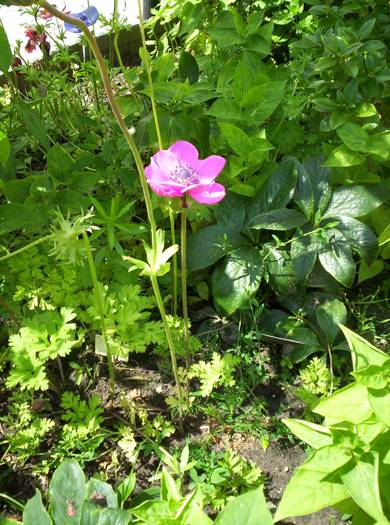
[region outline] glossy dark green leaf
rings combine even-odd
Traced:
[[[75,460],[71,459],[63,462],[54,473],[50,485],[50,496],[52,509],[55,525],[80,525],[81,521],[81,511],[83,503],[85,499],[86,493],[85,477],[83,471]]]
[[[386,201],[389,196],[389,191],[384,185],[347,185],[336,188],[333,193],[327,209],[323,216],[324,218],[333,217],[338,219],[340,215],[352,217],[360,217],[369,213]]]
[[[250,227],[254,229],[262,229],[284,231],[296,228],[296,227],[301,226],[307,222],[307,218],[303,215],[295,210],[283,208],[284,209],[276,209],[257,215],[251,219]]]
[[[336,129],[336,131],[340,138],[347,147],[351,150],[357,152],[365,152],[369,151],[369,147],[370,137],[368,133],[360,126],[351,122],[347,122]]]
[[[37,489],[34,497],[29,500],[26,504],[23,511],[23,525],[51,525],[52,523],[50,518],[43,505],[42,500],[41,493]]]
[[[190,52],[182,51],[179,61],[179,67],[178,71],[179,73],[179,77],[181,81],[189,80],[191,84],[198,82],[200,72],[198,64],[196,58]]]
[[[230,229],[228,226],[222,224],[209,226],[202,229],[200,231],[189,237],[187,245],[187,262],[189,271],[201,270],[210,266],[215,263],[225,255],[229,253],[245,241],[238,231]]]
[[[248,304],[248,299],[257,291],[262,277],[263,265],[258,249],[248,246],[242,246],[233,252],[221,263],[215,269],[212,276],[212,284],[213,296],[216,304],[229,314]]]
[[[258,86],[253,87],[246,92],[240,102],[240,106],[245,109],[247,118],[256,121],[257,125],[268,119],[282,101],[284,97],[285,83],[284,81],[270,81]]]
[[[0,20],[0,69],[3,73],[7,74],[9,69],[11,65],[12,58],[12,54],[6,32]]]
[[[318,249],[317,248],[317,241],[315,235],[310,235],[302,236],[298,234],[293,240],[291,244],[291,251],[290,253],[295,274],[298,280],[302,281],[306,279],[313,269],[317,258]]]
[[[250,221],[257,215],[276,209],[284,208],[288,204],[292,197],[295,189],[297,178],[296,162],[292,159],[288,159],[280,164],[279,168],[271,175],[268,178],[262,186],[256,196],[254,197],[252,205],[248,211],[248,217]]]
[[[333,343],[340,329],[338,324],[345,324],[347,317],[347,310],[343,302],[338,299],[328,299],[323,302],[317,307],[316,312],[317,322],[324,333],[329,343]]]
[[[323,167],[323,156],[312,157],[303,163],[297,162],[297,167],[298,175],[296,191],[294,195],[294,200],[301,210],[308,218],[313,219],[317,211],[322,213],[326,207],[330,199],[331,195],[330,170]]]
[[[348,287],[352,285],[354,280],[356,269],[356,265],[352,255],[352,251],[351,248],[344,238],[341,238],[337,230],[331,229],[326,232],[326,236],[323,236],[318,247],[319,260],[324,269],[335,279],[344,286]]]
[[[374,261],[378,248],[378,242],[376,236],[366,224],[351,217],[345,216],[338,216],[339,223],[336,227],[343,235],[347,240],[351,247],[368,263]]]
[[[296,289],[297,285],[293,268],[293,265],[288,252],[285,250],[279,250],[273,247],[267,247],[265,251],[265,258],[267,265],[267,270],[269,277],[269,282],[272,288],[279,294],[293,293]]]

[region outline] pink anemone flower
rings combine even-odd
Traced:
[[[199,154],[195,146],[186,141],[178,141],[167,150],[161,150],[152,156],[150,165],[145,168],[145,175],[148,183],[153,191],[159,196],[172,198],[179,197],[183,199],[187,194],[197,202],[208,205],[217,203],[225,197],[225,189],[223,185],[215,182],[215,178],[220,174],[224,167],[226,162],[223,157],[215,155],[210,156],[202,160],[199,159]]]

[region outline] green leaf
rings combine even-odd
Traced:
[[[387,200],[389,193],[387,189],[381,185],[348,185],[339,187],[333,192],[331,200],[323,218],[334,217],[338,219],[340,215],[352,217],[360,217],[369,213],[374,210]]]
[[[347,310],[343,302],[337,299],[328,299],[317,307],[316,312],[317,321],[320,327],[325,334],[329,343],[333,343],[340,329],[339,324],[345,323],[347,318]]]
[[[259,250],[255,248],[247,246],[242,246],[230,254],[225,261],[216,267],[212,276],[212,287],[214,300],[228,315],[242,307],[247,305],[249,297],[257,291],[261,281],[263,264],[261,259]]]
[[[7,518],[3,517],[0,517],[0,525],[24,525],[22,522]]]
[[[299,468],[321,472],[325,475],[330,474],[337,471],[351,460],[353,456],[353,450],[338,444],[336,445],[332,445],[324,446],[315,451]]]
[[[51,525],[52,522],[42,503],[42,499],[40,491],[36,490],[34,497],[29,500],[26,504],[23,511],[23,525]]]
[[[322,166],[323,158],[320,156],[313,157],[304,162],[303,164],[297,161],[297,169],[298,173],[297,186],[294,199],[297,204],[302,211],[309,219],[313,219],[318,210],[321,214],[326,207],[331,196],[330,170]]]
[[[45,150],[49,150],[50,144],[48,138],[47,133],[42,121],[38,115],[37,112],[32,109],[25,103],[20,101],[21,102],[16,103],[15,106],[19,112],[29,133],[42,145]]]
[[[5,74],[7,74],[12,62],[12,52],[9,43],[7,35],[4,28],[0,20],[0,70]]]
[[[276,522],[288,517],[300,516],[307,515],[333,505],[349,497],[348,493],[342,484],[323,480],[324,474],[321,472],[310,470],[301,467],[294,473],[287,486],[284,492],[276,513],[274,520]]]
[[[336,129],[336,131],[340,138],[349,149],[356,152],[365,152],[369,151],[369,147],[370,137],[368,133],[360,126],[351,122],[347,122]]]
[[[308,421],[295,419],[283,419],[283,423],[289,428],[294,435],[311,446],[312,448],[317,449],[332,444],[332,436],[330,431],[325,427]]]
[[[349,167],[359,165],[366,161],[366,157],[357,152],[353,152],[344,145],[341,145],[332,151],[329,155],[323,166],[331,168],[345,167]]]
[[[319,248],[318,246],[319,259],[323,268],[339,282],[346,287],[352,286],[355,277],[356,265],[352,255],[351,247],[346,243],[345,239],[341,238],[337,230],[331,229],[325,232],[321,238]],[[338,235],[334,235],[336,231]]]
[[[0,130],[0,163],[4,166],[5,166],[8,160],[10,153],[11,149],[11,145],[9,140],[7,136],[4,132]],[[1,30],[1,25],[0,28]]]
[[[387,427],[390,427],[390,393],[388,387],[380,390],[368,388],[368,398],[372,408],[374,412],[379,420],[384,422]]]
[[[86,488],[86,498],[100,505],[104,502],[103,506],[111,508],[117,508],[118,504],[117,499],[115,492],[111,486],[103,481],[98,479],[93,478],[88,481]]]
[[[318,252],[316,235],[311,235],[301,236],[297,235],[293,240],[291,244],[291,257],[295,274],[298,280],[302,281],[306,279],[312,271],[316,261]]]
[[[377,259],[372,262],[369,266],[364,260],[362,260],[359,267],[358,278],[358,282],[359,284],[376,276],[383,271],[384,267],[384,263],[381,259]]]
[[[341,476],[343,482],[350,495],[359,506],[368,514],[378,521],[386,523],[387,519],[383,511],[380,495],[379,482],[379,456],[377,452],[372,451],[363,455],[358,459],[353,462],[353,466],[345,469]]]
[[[265,249],[265,255],[264,257],[266,261],[270,284],[278,294],[291,293],[296,289],[296,281],[292,263],[289,254],[286,250],[279,250],[271,246],[267,246]]]
[[[352,354],[353,369],[356,371],[365,368],[370,365],[376,365],[380,366],[390,359],[387,354],[378,349],[366,340],[343,325],[339,327],[341,328],[347,341]]]
[[[229,253],[246,241],[237,230],[233,230],[222,224],[218,224],[203,228],[203,229],[188,238],[187,253],[188,271],[200,270],[209,267],[215,263],[225,255]]]
[[[191,84],[196,83],[199,79],[199,75],[200,73],[198,64],[196,59],[194,55],[188,52],[182,51],[180,55],[178,70],[179,75],[179,79],[182,81],[189,80]]]
[[[83,471],[75,460],[71,459],[63,462],[54,473],[50,485],[50,493],[51,503],[55,525],[80,525],[81,515],[81,510],[86,494],[85,477]]]
[[[240,105],[243,109],[247,110],[246,116],[249,118],[256,121],[256,124],[260,124],[269,118],[284,98],[285,81],[270,81],[258,86],[252,87],[246,92],[241,100]]]
[[[131,517],[131,511],[125,510],[108,508],[103,510],[100,515],[99,520],[96,525],[129,525]]]
[[[261,229],[285,231],[291,229],[301,226],[307,222],[307,218],[295,210],[282,208],[284,209],[278,209],[262,213],[252,218],[250,222],[250,227],[256,229]]]
[[[368,263],[374,261],[378,248],[378,242],[376,236],[367,225],[351,217],[338,215],[339,224],[336,227],[348,241],[351,247]]]
[[[229,501],[224,509],[219,515],[214,523],[216,525],[273,525],[273,520],[272,515],[268,509],[267,503],[264,496],[263,487],[260,487],[256,489],[236,497],[233,500]]]
[[[253,200],[253,203],[248,212],[249,222],[257,215],[275,209],[285,208],[291,199],[295,189],[297,178],[296,162],[292,159],[288,159],[281,163],[279,167],[264,183]]]
[[[241,183],[237,183],[235,184],[229,188],[229,191],[246,197],[254,197],[255,195],[255,191],[254,187],[248,184]]]
[[[390,242],[390,223],[381,233],[379,236],[378,241],[379,245],[382,246],[387,243]]]
[[[42,224],[41,218],[25,205],[17,203],[13,203],[0,206],[0,235],[2,235],[17,230],[36,231]]]
[[[229,145],[232,149],[237,155],[247,155],[251,152],[252,148],[252,143],[248,135],[242,130],[236,126],[228,123],[221,123],[220,121],[219,126],[225,138]]]
[[[357,383],[353,383],[337,391],[329,397],[320,401],[320,403],[312,410],[326,418],[326,425],[336,424],[342,421],[348,421],[354,424],[359,424],[369,418],[372,414],[371,406],[368,400],[366,387]]]
[[[73,159],[70,156],[66,150],[58,144],[56,144],[52,147],[51,147],[47,154],[47,168],[49,173],[59,181],[66,182],[66,176],[70,171],[74,163]]]

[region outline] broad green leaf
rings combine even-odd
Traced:
[[[279,250],[271,246],[267,246],[264,251],[265,251],[264,258],[266,262],[269,277],[269,281],[274,290],[279,294],[288,293],[292,293],[296,288],[297,283],[296,280],[292,262],[289,255],[288,251],[284,250]]]
[[[263,492],[263,486],[236,497],[233,500],[229,501],[224,509],[219,515],[214,523],[217,525],[273,525],[273,520],[272,515],[269,510]]]
[[[351,467],[346,467],[344,472],[341,473],[342,480],[347,490],[356,503],[368,514],[378,521],[386,523],[386,517],[384,514],[381,501],[379,485],[379,456],[377,452],[372,451],[363,455],[356,459]]]
[[[359,153],[352,151],[345,146],[341,145],[332,151],[324,164],[325,167],[333,168],[354,166],[362,164],[366,160],[365,156]]]
[[[325,427],[308,421],[295,419],[283,419],[283,423],[289,428],[294,435],[311,446],[312,448],[317,449],[321,447],[325,447],[332,444],[332,436],[330,431]]]
[[[370,135],[360,126],[351,122],[347,122],[341,126],[336,129],[336,131],[340,138],[349,149],[356,152],[367,152],[369,148]]]
[[[7,204],[0,206],[0,235],[19,230],[33,231],[38,229],[42,224],[41,218],[29,208],[23,204],[15,203]]]
[[[248,184],[241,183],[237,183],[235,184],[229,188],[229,191],[246,197],[254,197],[256,192],[255,191],[254,187]]]
[[[318,252],[317,245],[317,240],[314,234],[312,235],[297,235],[291,244],[291,257],[295,274],[298,280],[302,281],[306,279],[312,271],[316,261]]]
[[[96,525],[129,525],[131,517],[131,511],[111,508],[107,508],[102,511],[100,515],[99,520]]]
[[[73,159],[72,159],[68,153],[63,147],[58,144],[53,145],[47,153],[47,168],[49,173],[60,182],[66,182],[66,176],[70,171],[74,163]]]
[[[4,517],[0,517],[0,525],[24,525],[22,522],[11,519]]]
[[[384,267],[384,263],[381,259],[373,260],[373,263],[369,265],[363,260],[361,262],[359,267],[358,276],[358,282],[359,284],[376,276],[383,271]]]
[[[180,55],[179,63],[178,67],[179,79],[182,81],[189,80],[191,84],[196,83],[199,79],[199,75],[200,73],[198,64],[196,59],[194,55],[186,51],[182,51]]]
[[[10,153],[11,149],[11,145],[9,140],[7,136],[4,132],[0,130],[0,162],[3,166],[7,163]]]
[[[362,222],[348,216],[342,216],[338,216],[339,223],[336,227],[348,241],[350,245],[366,262],[370,262],[374,260],[378,249],[378,242],[376,236],[368,226]]]
[[[23,511],[23,525],[51,525],[52,523],[50,518],[43,505],[42,500],[41,493],[37,489],[34,497],[29,500],[26,504]]]
[[[88,481],[86,488],[86,498],[92,502],[97,504],[102,505],[102,501],[104,507],[115,508],[118,506],[117,497],[112,487],[108,484],[98,479],[93,478]]]
[[[81,512],[82,514],[81,521],[81,525],[98,525],[99,521],[99,518],[101,514],[103,509],[99,506],[88,501],[84,501]]]
[[[241,99],[240,106],[246,110],[246,116],[252,120],[256,121],[256,124],[260,124],[269,118],[284,98],[285,81],[270,81],[258,86],[256,86],[248,90]]]
[[[242,246],[234,251],[226,258],[224,262],[215,267],[212,277],[212,282],[213,296],[216,304],[224,310],[227,314],[231,314],[238,309],[247,305],[249,299],[257,290],[261,281],[263,265],[259,250],[249,246]]]
[[[312,330],[303,326],[298,326],[288,331],[285,337],[293,342],[298,343],[294,349],[289,356],[290,360],[294,363],[298,363],[302,361],[314,353],[323,351],[322,345],[320,344],[316,335]]]
[[[325,476],[337,471],[351,460],[353,456],[353,449],[338,444],[336,445],[332,445],[324,446],[314,451],[312,455],[299,467],[306,470],[312,470],[318,472],[322,472]]]
[[[251,219],[250,227],[256,229],[266,229],[284,231],[301,226],[307,222],[307,218],[303,215],[295,210],[283,208],[284,209],[276,209],[257,215]]]
[[[19,101],[15,106],[19,112],[29,133],[42,145],[45,150],[49,149],[50,145],[46,130],[42,121],[36,112],[28,105],[24,102]]]
[[[80,525],[81,515],[81,510],[86,494],[85,477],[83,471],[75,460],[65,460],[57,469],[54,473],[50,485],[50,498],[55,525]]]
[[[375,390],[381,390],[385,389],[390,381],[389,374],[390,369],[389,365],[390,363],[390,359],[382,366],[374,365],[370,365],[367,367],[359,370],[352,373],[358,383]]]
[[[335,279],[343,285],[347,287],[352,286],[355,277],[356,265],[352,255],[351,247],[341,238],[337,230],[332,229],[326,231],[326,237],[323,236],[318,247],[319,260],[324,269]]]
[[[382,390],[368,388],[368,398],[372,408],[378,419],[384,422],[386,426],[390,427],[390,392],[388,386]]]
[[[333,343],[339,331],[339,324],[345,323],[347,318],[347,310],[343,302],[337,299],[328,299],[318,306],[316,310],[316,316],[318,324],[326,336],[329,343]]]
[[[357,383],[353,383],[337,391],[329,397],[320,401],[313,411],[325,417],[326,426],[338,423],[342,421],[347,421],[356,424],[362,423],[372,415],[372,409],[368,399],[366,387]]]
[[[390,223],[381,233],[379,236],[378,241],[379,245],[382,246],[387,243],[390,242]]]
[[[347,341],[352,354],[353,369],[356,371],[365,368],[370,365],[382,365],[389,360],[389,356],[385,353],[374,346],[366,340],[345,326],[341,325],[340,327]]]
[[[342,484],[323,480],[324,473],[305,469],[301,467],[294,473],[287,486],[284,492],[276,513],[274,520],[276,522],[289,517],[302,516],[316,512],[322,509],[333,505],[349,497],[349,494]]]
[[[297,178],[296,162],[292,159],[288,159],[280,164],[279,168],[266,180],[254,198],[253,202],[248,211],[248,219],[251,220],[257,215],[271,210],[284,208],[288,204],[292,197],[295,189]]]
[[[245,243],[245,239],[240,235],[239,231],[230,229],[228,226],[222,225],[213,225],[204,228],[188,238],[187,254],[188,270],[192,271],[204,269],[214,264],[225,255],[231,252],[241,244]]]
[[[218,123],[223,135],[231,148],[238,155],[248,155],[251,151],[252,147],[252,143],[248,135],[242,130],[238,127],[228,123]]]
[[[346,216],[353,217],[360,217],[369,213],[386,201],[389,195],[389,191],[382,185],[348,185],[337,188],[333,193],[328,207],[323,218]]]
[[[12,62],[12,51],[11,51],[7,35],[0,19],[0,70],[5,74],[7,74]]]
[[[297,161],[297,167],[298,175],[297,186],[294,199],[298,206],[309,219],[313,219],[317,211],[322,213],[326,207],[331,196],[330,170],[322,166],[323,159],[320,155],[319,157],[313,157],[304,162],[303,164]]]
[[[237,195],[228,193],[228,194],[222,202],[216,207],[214,212],[218,225],[220,226],[224,225],[232,230],[241,230],[244,224],[246,212],[246,204],[251,202]]]

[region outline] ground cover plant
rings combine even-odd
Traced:
[[[147,23],[140,16],[139,41],[131,64],[124,63],[119,42],[124,23],[115,1],[112,19],[104,21],[112,39],[104,57],[92,32],[99,14],[93,5],[74,14],[44,1],[0,1],[0,5],[21,5],[33,15],[26,32],[28,52],[41,48],[42,60],[26,64],[8,42],[5,25],[0,25],[0,69],[4,75],[0,95],[0,370],[2,378],[0,417],[0,499],[5,503],[0,523],[66,523],[257,524],[296,518],[333,506],[338,512],[336,523],[385,524],[390,521],[388,437],[389,231],[388,21],[387,2],[319,1],[161,1]],[[276,446],[308,455],[275,500],[269,487],[274,469],[263,466],[260,455],[244,457],[242,443],[258,443],[265,454]],[[64,22],[64,30],[78,33],[91,51],[88,60],[52,34],[53,25]],[[326,523],[328,514],[318,517],[307,523]]]

